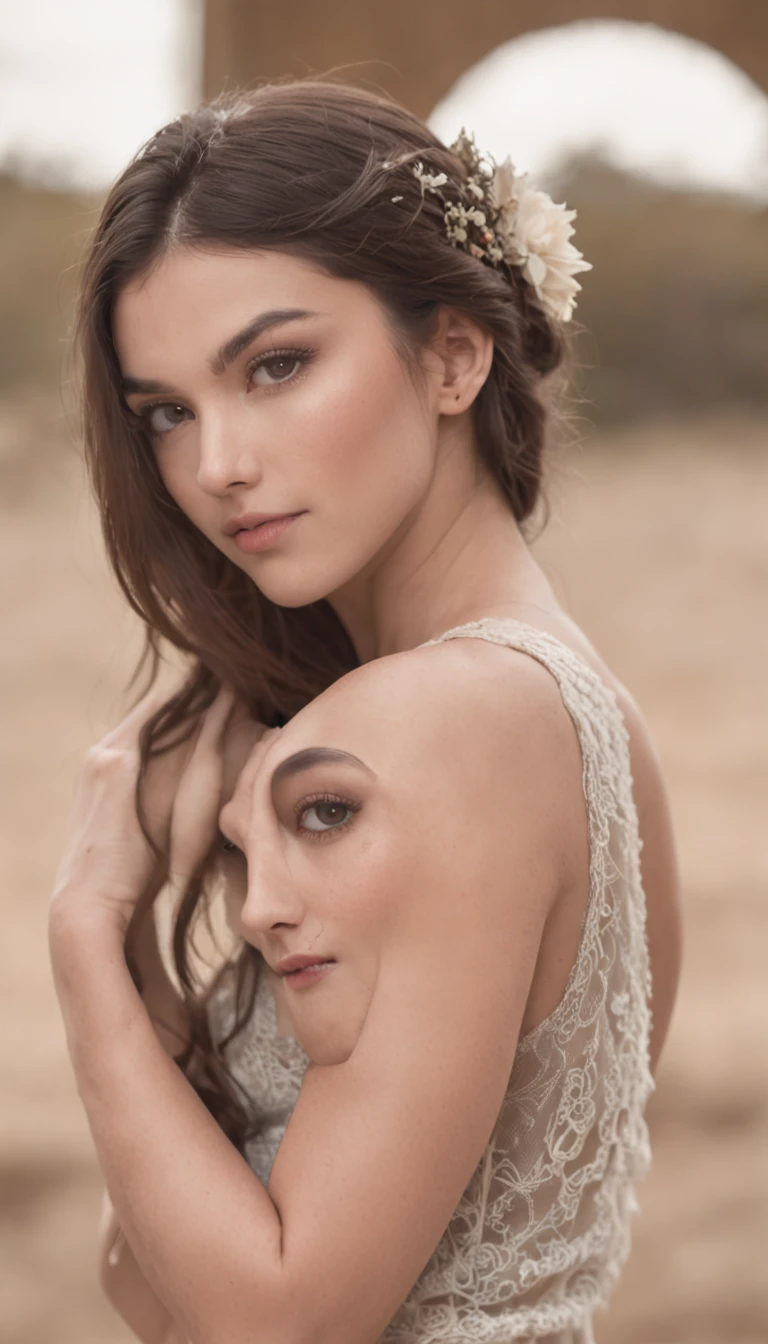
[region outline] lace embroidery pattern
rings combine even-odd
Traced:
[[[615,694],[577,653],[548,633],[512,619],[485,618],[448,630],[420,648],[449,638],[480,637],[532,655],[553,673],[580,740],[589,831],[590,888],[577,955],[558,1007],[519,1041],[507,1091],[487,1147],[434,1253],[378,1344],[506,1344],[515,1339],[551,1344],[593,1344],[592,1313],[609,1298],[630,1249],[630,1216],[638,1207],[633,1187],[647,1172],[651,1159],[644,1109],[654,1084],[649,1065],[651,983],[639,858],[642,846],[633,796],[628,734]],[[251,1025],[232,1045],[231,1065],[269,1123],[247,1158],[265,1182],[301,1085],[307,1058],[296,1041],[275,1040],[275,1011],[268,988],[261,985]]]

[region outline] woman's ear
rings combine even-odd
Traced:
[[[437,332],[429,344],[442,367],[438,388],[437,408],[442,414],[457,415],[468,409],[488,377],[492,363],[494,347],[491,335],[466,314],[459,310],[444,306],[440,314]]]

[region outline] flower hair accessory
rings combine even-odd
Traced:
[[[554,319],[564,322],[570,321],[575,307],[575,294],[582,288],[573,275],[593,268],[569,240],[574,231],[571,221],[578,213],[552,201],[549,195],[528,185],[527,174],[516,174],[509,155],[499,166],[478,150],[473,137],[463,128],[449,148],[461,160],[467,171],[467,180],[459,185],[460,200],[449,200],[440,189],[449,183],[447,173],[428,173],[420,160],[409,165],[425,191],[435,194],[443,204],[446,235],[452,244],[497,268],[501,261],[521,267],[523,277],[532,286],[538,305]],[[389,160],[383,166],[387,168],[398,166]]]

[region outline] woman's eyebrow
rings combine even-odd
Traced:
[[[373,778],[377,778],[375,772],[361,759],[346,751],[339,749],[320,747],[313,747],[301,750],[285,758],[275,767],[270,780],[270,787],[273,793],[279,783],[283,780],[293,776],[317,764],[348,763],[362,769]]]
[[[298,308],[271,309],[256,316],[222,345],[219,349],[208,361],[209,367],[215,376],[220,376],[226,369],[248,346],[252,342],[265,332],[275,326],[306,318],[324,316],[328,314]],[[140,393],[154,394],[168,392],[167,388],[153,380],[140,379],[126,375],[122,380],[122,389],[125,395]]]
[[[222,375],[225,370],[253,340],[274,326],[310,317],[324,316],[327,314],[296,308],[287,308],[269,310],[256,316],[231,338],[223,344],[213,357],[208,361],[211,372],[216,376]]]

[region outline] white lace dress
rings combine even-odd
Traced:
[[[633,1188],[650,1166],[650,1153],[644,1109],[654,1083],[649,1067],[651,981],[639,860],[641,845],[633,796],[627,731],[614,693],[578,654],[550,634],[512,619],[485,618],[449,630],[425,644],[471,635],[529,653],[552,672],[578,733],[583,761],[583,786],[589,818],[590,890],[576,959],[559,1006],[519,1042],[505,1097],[486,1149],[426,1267],[379,1340],[379,1344],[505,1344],[519,1340],[563,1344],[594,1344],[592,1318],[595,1308],[607,1302],[630,1248],[630,1216],[638,1207]],[[267,980],[262,977],[250,1023],[229,1047],[229,1064],[265,1125],[246,1151],[248,1163],[265,1184],[298,1094],[308,1058],[296,1040],[278,1034],[275,1002]],[[232,1019],[224,981],[210,1011],[214,1031],[226,1030]]]

